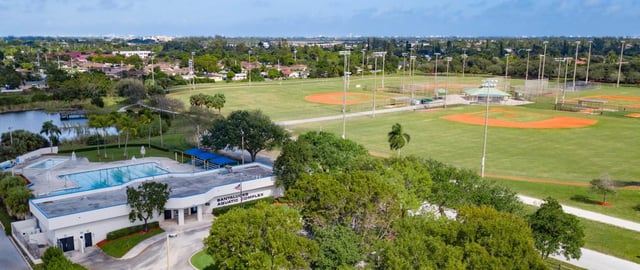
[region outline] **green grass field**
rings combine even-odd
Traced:
[[[120,258],[126,254],[130,250],[138,244],[144,240],[164,232],[164,230],[160,229],[156,229],[149,232],[142,234],[134,234],[122,237],[108,242],[100,248],[106,253],[111,256],[116,258]]]
[[[208,254],[207,255],[206,250],[202,250],[194,254],[190,259],[190,261],[193,266],[198,269],[204,269],[206,268],[214,262],[213,258]]]

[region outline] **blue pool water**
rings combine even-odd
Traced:
[[[145,163],[128,166],[108,168],[65,175],[58,175],[60,181],[73,181],[81,187],[54,192],[50,195],[58,195],[72,193],[121,185],[136,179],[160,175],[168,174],[169,172],[157,166],[157,163]]]
[[[28,167],[28,168],[41,169],[45,169],[53,167],[67,160],[63,159],[46,159],[46,160],[39,162]]]

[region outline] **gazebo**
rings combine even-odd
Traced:
[[[487,102],[487,98],[490,103],[500,102],[501,101],[506,101],[511,95],[505,92],[492,87],[481,87],[479,88],[472,88],[464,90],[466,98],[472,103],[483,103]]]

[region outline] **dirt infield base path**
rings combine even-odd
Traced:
[[[577,128],[589,126],[596,124],[599,121],[592,119],[563,116],[549,116],[552,118],[543,120],[526,122],[519,122],[517,116],[513,115],[513,121],[490,118],[488,120],[488,125],[494,127],[520,128],[541,129],[566,128]],[[474,113],[455,114],[441,117],[442,119],[469,124],[480,125],[484,125],[485,121],[484,112],[476,112]],[[490,112],[509,112],[509,109],[495,108],[488,111]],[[526,114],[526,112],[518,112],[518,114]]]

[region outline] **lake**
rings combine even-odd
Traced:
[[[21,130],[26,130],[36,134],[40,134],[41,127],[44,122],[52,120],[55,125],[59,127],[62,132],[60,136],[60,140],[69,140],[77,138],[76,127],[86,127],[88,120],[86,119],[74,119],[61,121],[59,113],[50,113],[43,111],[26,111],[22,112],[18,112],[0,113],[0,133],[6,133],[10,131]],[[89,134],[102,133],[102,130],[86,129]],[[107,134],[118,134],[114,127],[107,129]]]

